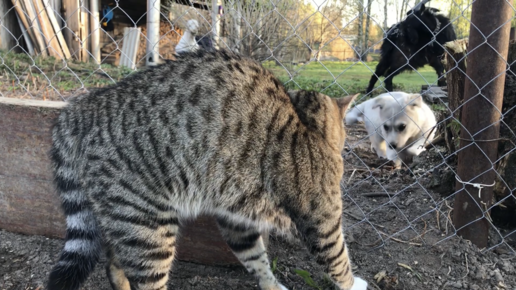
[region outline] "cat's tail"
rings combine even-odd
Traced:
[[[50,153],[54,169],[55,184],[62,201],[62,207],[66,216],[67,227],[64,248],[58,261],[50,273],[47,290],[77,290],[81,284],[85,281],[94,268],[99,259],[101,251],[101,236],[92,211],[79,178],[82,174],[81,155],[75,140],[69,133],[74,123],[64,119],[68,119],[66,115],[62,113],[53,131],[53,146]]]

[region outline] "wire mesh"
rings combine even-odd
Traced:
[[[461,58],[454,59],[458,54],[447,53],[456,65],[439,74],[439,68],[450,47],[438,38],[448,29],[453,29],[458,42],[468,38],[473,0],[438,1],[364,0],[303,1],[299,0],[265,1],[161,1],[156,7],[160,7],[159,42],[153,45],[159,47],[160,60],[175,59],[175,47],[185,33],[187,20],[196,19],[200,26],[195,39],[204,49],[229,49],[259,61],[282,81],[287,89],[313,89],[333,97],[361,93],[357,104],[385,92],[389,89],[422,94],[437,116],[436,135],[442,136],[428,145],[426,150],[400,170],[393,170],[389,160],[379,158],[370,148],[370,135],[361,124],[348,126],[347,146],[343,154],[346,164],[343,181],[346,223],[347,229],[360,228],[374,241],[370,247],[380,247],[393,240],[416,244],[439,244],[458,235],[451,218],[456,194],[457,168],[457,154],[464,149],[458,146],[459,131],[464,129],[458,116],[465,103],[451,107],[450,86],[456,85],[450,75],[455,74],[467,78],[464,64],[469,53],[477,48],[469,48]],[[99,19],[93,19],[88,1],[13,0],[1,7],[0,96],[60,101],[87,91],[91,88],[109,85],[145,66],[148,56],[147,1],[99,1]],[[488,219],[490,239],[486,251],[501,247],[514,256],[516,248],[516,208],[514,162],[516,154],[515,109],[516,76],[512,68],[516,59],[516,49],[511,41],[508,58],[501,55],[508,69],[498,76],[506,78],[504,103],[498,120],[489,126],[501,126],[499,153],[491,168],[496,171],[493,202],[486,207],[476,203],[483,213],[477,219]],[[380,75],[383,79],[372,85],[370,93],[364,93],[383,58],[398,62]],[[125,29],[140,28],[139,41],[127,41]],[[124,56],[134,61],[135,70],[118,64]],[[101,58],[95,58],[91,47],[98,40]],[[424,17],[417,13],[424,3],[429,12]],[[380,53],[384,43],[389,43],[392,51]],[[437,14],[449,19],[449,23],[434,20]],[[64,44],[58,40],[58,32],[63,33]],[[66,58],[64,43],[71,54]],[[478,146],[479,142],[470,142],[468,146]],[[133,50],[124,50],[123,46],[132,46]],[[55,18],[54,27],[47,19]],[[440,7],[440,11],[427,7]],[[480,192],[469,192],[473,196]]]

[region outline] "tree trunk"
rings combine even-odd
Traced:
[[[516,110],[510,110],[516,106],[516,76],[508,72],[506,75],[502,113],[504,114],[503,121],[500,126],[500,140],[498,150],[498,158],[502,158],[496,165],[496,169],[501,178],[496,180],[496,184],[494,188],[494,194],[497,201],[505,199],[504,203],[505,207],[498,208],[493,212],[493,216],[500,215],[502,219],[512,210],[512,215],[506,218],[515,219],[516,207],[515,199],[505,198],[511,194],[511,189],[516,188],[516,151],[511,152],[516,143],[516,137],[512,132],[516,132]],[[461,117],[461,110],[457,109],[462,103],[464,96],[464,91],[466,64],[466,58],[468,43],[468,39],[460,39],[445,45],[447,51],[444,62],[446,71],[449,104],[448,106],[456,121],[447,121],[444,127],[444,134],[447,146],[450,153],[454,153],[457,147],[460,134],[460,125],[458,121]],[[509,46],[509,51],[507,61],[510,64],[514,64],[510,68],[511,72],[516,73],[516,42],[512,41]],[[447,117],[451,112],[446,113]],[[458,64],[455,60],[459,60]]]
[[[368,58],[369,44],[368,46],[369,36],[370,25],[371,13],[371,7],[373,0],[366,0],[368,1],[367,5],[366,16],[366,23],[364,41],[364,48],[363,59],[366,61],[368,61],[367,56]]]
[[[445,58],[445,63],[449,104],[450,112],[446,112],[449,114],[453,112],[454,119],[446,121],[446,125],[443,127],[446,144],[450,153],[455,152],[459,140],[460,130],[461,111],[459,107],[462,103],[464,96],[465,75],[466,69],[466,59],[465,57],[467,50],[468,39],[461,39],[445,44],[446,51]]]
[[[516,60],[516,42],[511,41],[507,60],[509,64],[512,64],[510,68],[511,73],[506,74],[502,112],[504,114],[503,121],[500,126],[500,135],[501,141],[498,148],[499,156],[503,156],[498,165],[497,171],[504,181],[498,179],[494,190],[498,200],[503,198],[511,194],[511,189],[516,187],[516,151],[510,151],[514,149],[516,142],[516,137],[514,133],[516,130],[516,110],[512,108],[516,107],[516,76],[512,75],[516,72],[516,66],[514,63]],[[514,199],[508,199],[507,201],[512,202],[513,209],[516,208],[515,201]]]
[[[390,0],[385,0],[384,5],[384,31],[386,32],[388,30],[388,26],[387,22],[388,14],[387,10],[388,8],[388,1]]]
[[[356,49],[357,51],[357,58],[362,61],[362,57],[363,49],[362,51],[363,45],[363,28],[364,14],[363,16],[364,11],[363,7],[363,1],[359,0],[358,8],[359,12],[358,22],[358,34],[357,36],[358,40],[358,44]]]

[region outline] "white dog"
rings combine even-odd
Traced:
[[[379,157],[386,158],[394,161],[396,169],[400,167],[402,161],[406,163],[410,162],[413,156],[418,156],[424,149],[425,141],[431,142],[435,136],[434,129],[436,122],[436,118],[430,107],[423,102],[421,94],[409,94],[402,92],[390,92],[378,96],[362,103],[354,107],[347,112],[345,119],[347,126],[361,120],[364,122],[371,142],[371,147]]]

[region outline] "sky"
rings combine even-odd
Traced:
[[[374,0],[371,8],[373,19],[379,25],[383,26],[384,16],[384,0]],[[427,5],[427,6],[436,8],[440,9],[442,13],[447,14],[447,11],[450,4],[450,0],[431,0]],[[388,27],[398,22],[396,18],[396,8],[394,3],[391,3],[388,7],[388,17],[387,21]],[[323,5],[331,2],[331,0],[305,0],[306,3],[311,3],[315,6]],[[401,0],[391,0],[388,2],[399,2],[401,6]]]

